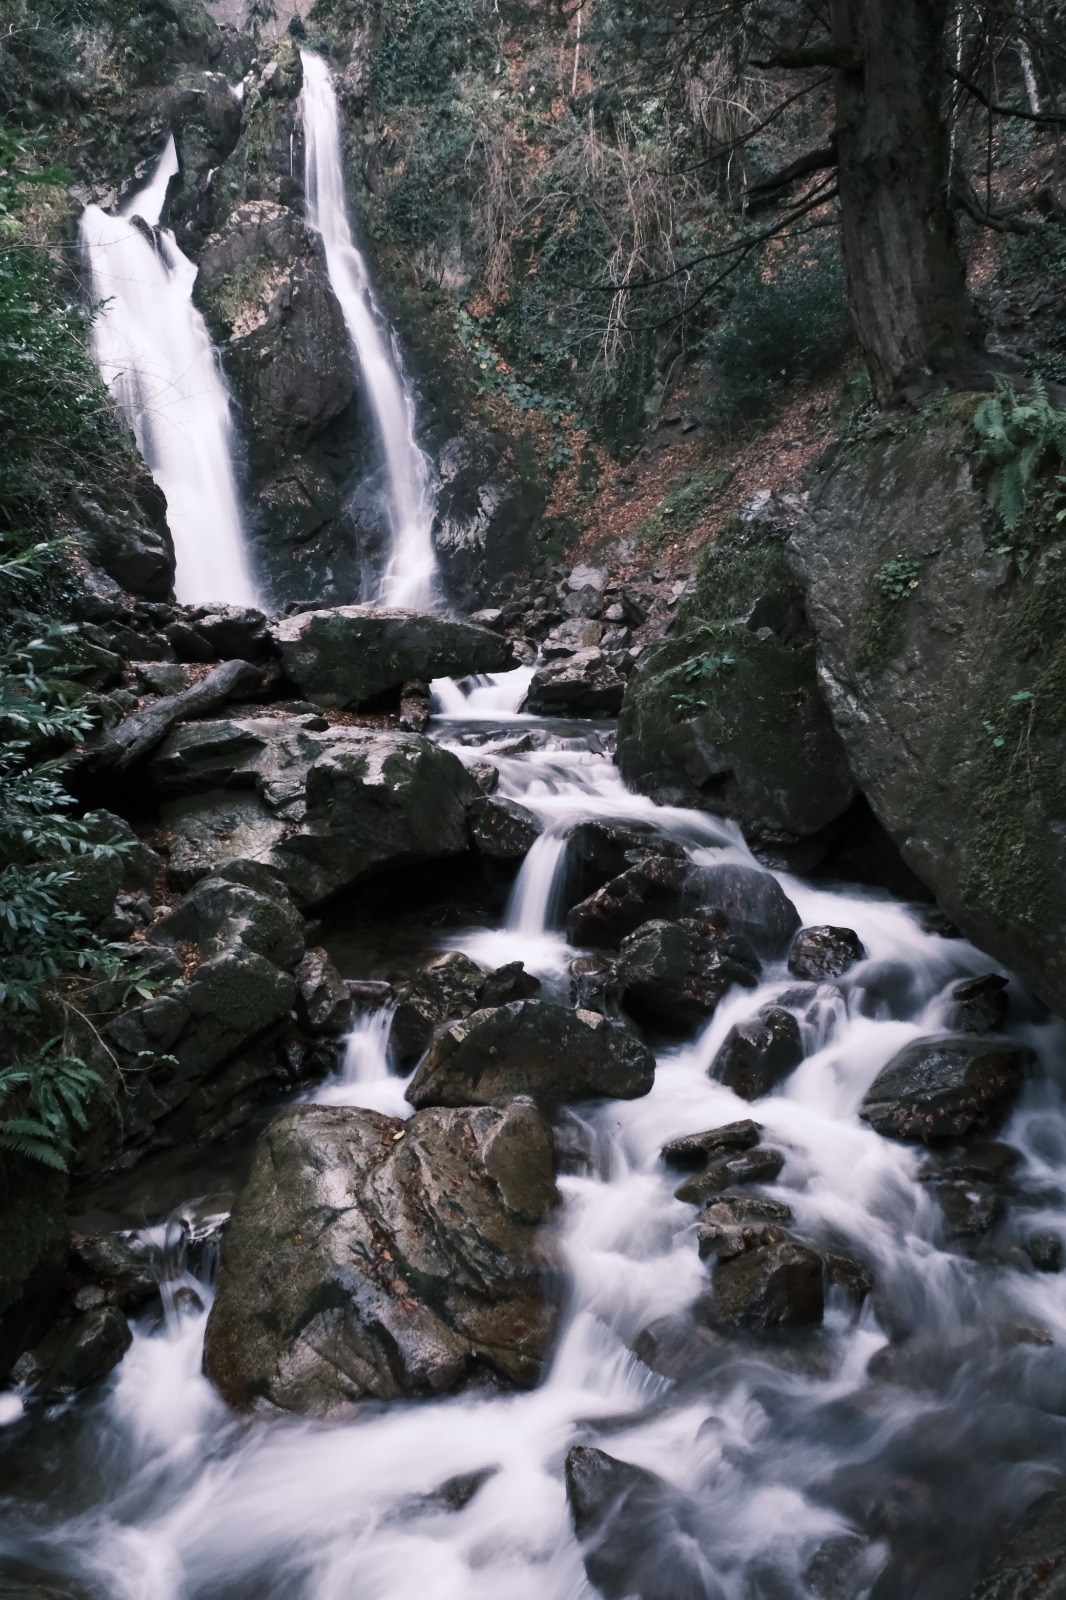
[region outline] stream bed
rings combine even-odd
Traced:
[[[1066,1274],[1036,1271],[1022,1248],[1034,1234],[1066,1236],[1066,1125],[1060,1079],[1066,1028],[1012,983],[1006,1034],[1036,1051],[1039,1062],[999,1137],[1020,1153],[1001,1217],[983,1233],[952,1237],[933,1186],[921,1179],[927,1151],[880,1137],[856,1113],[878,1071],[909,1040],[945,1030],[952,985],[995,967],[967,942],[924,930],[922,912],[876,892],[779,879],[804,922],[854,929],[868,954],[844,979],[801,995],[783,963],[765,965],[758,988],[732,990],[695,1038],[658,1050],[655,1086],[646,1098],[568,1108],[557,1121],[563,1201],[551,1224],[567,1268],[567,1309],[547,1379],[531,1393],[476,1392],[417,1403],[367,1404],[351,1422],[231,1416],[200,1371],[215,1252],[196,1246],[212,1210],[188,1193],[170,1221],[146,1230],[162,1282],[164,1316],[145,1316],[113,1377],[78,1399],[45,1408],[6,1394],[0,1404],[0,1551],[9,1574],[28,1573],[104,1600],[581,1600],[594,1596],[567,1503],[563,1463],[573,1444],[590,1444],[662,1476],[677,1492],[683,1514],[621,1518],[610,1537],[634,1584],[603,1591],[675,1600],[944,1600],[966,1595],[982,1556],[1051,1477],[1066,1445]],[[588,818],[638,820],[682,845],[696,864],[752,858],[734,826],[694,811],[665,809],[626,791],[611,758],[611,725],[543,722],[518,714],[528,671],[472,685],[440,684],[432,735],[468,761],[490,758],[500,771],[499,795],[521,801],[547,825],[521,867],[502,920],[443,928],[435,939],[490,968],[521,959],[549,997],[569,1001],[572,949],[563,934],[568,832]],[[792,1208],[799,1237],[866,1263],[876,1288],[862,1303],[831,1290],[823,1326],[809,1335],[731,1336],[699,1378],[670,1380],[641,1362],[631,1348],[647,1325],[684,1309],[708,1283],[695,1243],[694,1215],[659,1156],[665,1141],[753,1116],[787,1160],[769,1194]],[[773,1000],[796,1009],[806,1057],[785,1083],[752,1106],[706,1074],[730,1027]],[[388,1072],[388,1010],[360,1017],[348,1042],[344,1069],[309,1098],[407,1116],[403,1081]]]

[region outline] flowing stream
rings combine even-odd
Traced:
[[[385,605],[416,608],[432,607],[437,597],[437,564],[432,535],[436,510],[432,464],[417,442],[414,394],[403,372],[398,350],[375,298],[364,260],[353,239],[346,204],[337,99],[326,62],[310,52],[301,52],[304,77],[301,106],[305,146],[305,186],[308,221],[322,236],[330,282],[339,302],[359,366],[362,385],[372,411],[385,464],[390,548],[378,598]]]
[[[655,1085],[646,1099],[572,1107],[559,1122],[563,1202],[553,1224],[569,1270],[569,1307],[548,1377],[535,1392],[374,1406],[344,1425],[230,1416],[199,1371],[211,1262],[191,1271],[194,1206],[147,1234],[167,1287],[163,1324],[144,1318],[124,1362],[99,1390],[42,1414],[6,1396],[0,1433],[0,1553],[118,1600],[592,1600],[564,1496],[563,1459],[573,1442],[592,1443],[660,1474],[688,1496],[695,1522],[654,1552],[677,1600],[950,1600],[967,1592],[980,1543],[1049,1479],[1066,1446],[1066,1276],[1028,1271],[1015,1246],[1035,1229],[1066,1233],[1066,1127],[1060,1078],[1066,1032],[1012,984],[1011,1034],[1035,1047],[1041,1061],[1001,1136],[1023,1153],[1007,1218],[981,1243],[952,1242],[930,1187],[919,1180],[925,1152],[881,1138],[856,1117],[862,1094],[903,1042],[944,1027],[950,984],[991,966],[970,944],[924,932],[917,911],[872,891],[818,887],[781,877],[804,921],[853,927],[869,958],[811,1001],[780,966],[767,966],[757,990],[732,990],[697,1038],[659,1054]],[[728,1342],[709,1378],[687,1385],[658,1378],[629,1349],[647,1323],[688,1305],[708,1279],[694,1245],[694,1209],[678,1201],[658,1155],[664,1140],[752,1115],[788,1158],[772,1194],[792,1206],[800,1236],[869,1262],[878,1290],[861,1311],[831,1296],[823,1329],[804,1339]],[[751,859],[731,824],[628,794],[609,756],[609,727],[542,723],[515,714],[521,686],[504,677],[463,688],[439,684],[435,736],[467,760],[491,758],[501,770],[501,791],[538,812],[547,827],[520,872],[503,926],[469,930],[450,939],[487,965],[522,958],[549,993],[565,993],[571,951],[557,922],[571,827],[587,817],[638,819],[683,844],[694,860]],[[778,1090],[751,1107],[706,1074],[729,1026],[775,998],[801,1014],[807,1059]],[[314,1098],[406,1114],[401,1082],[387,1069],[388,1012],[362,1017],[350,1037],[345,1067]],[[484,1472],[480,1489],[458,1511],[434,1494],[448,1479]]]
[[[125,415],[152,476],[164,493],[176,558],[175,590],[180,603],[255,604],[257,596],[248,565],[233,466],[234,433],[229,398],[207,329],[191,298],[197,269],[180,251],[170,230],[158,227],[169,183],[179,167],[172,135],[149,181],[114,217],[93,204],[84,208],[80,236],[98,306],[91,340],[98,367]]]

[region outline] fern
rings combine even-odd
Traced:
[[[19,1062],[0,1070],[0,1108],[12,1102],[13,1114],[0,1118],[0,1151],[16,1154],[66,1172],[75,1128],[85,1130],[89,1124],[88,1109],[94,1095],[103,1085],[102,1075],[84,1060],[63,1050],[60,1036],[52,1037]]]
[[[1050,403],[1044,383],[1037,378],[1027,395],[1019,395],[1007,381],[1000,379],[995,393],[982,402],[974,416],[974,426],[990,469],[987,488],[988,503],[1009,536],[1015,534],[1035,498],[1046,498],[1045,467],[1066,462],[1066,413],[1056,410]]]

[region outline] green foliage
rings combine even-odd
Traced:
[[[818,248],[785,257],[779,264],[754,259],[731,280],[725,316],[717,328],[706,336],[705,345],[712,372],[722,390],[721,406],[725,419],[763,409],[789,385],[806,382],[836,367],[852,346],[853,340],[842,260],[836,245],[822,244]]]
[[[682,680],[689,688],[671,693],[670,700],[676,712],[683,717],[707,710],[709,702],[698,690],[722,672],[728,672],[736,667],[736,655],[727,649],[719,654],[703,654],[691,658],[672,670],[671,677]]]
[[[1030,391],[1022,396],[1005,380],[998,381],[996,392],[977,407],[973,422],[988,471],[987,500],[1008,539],[998,549],[1013,556],[1024,573],[1044,535],[1066,519],[1066,475],[1056,469],[1066,468],[1066,413],[1052,407],[1042,381],[1035,380]]]
[[[445,92],[458,73],[494,64],[498,55],[491,28],[491,7],[483,0],[377,0],[376,11],[381,34],[373,65],[374,87],[383,105],[427,103]]]
[[[919,585],[921,570],[921,561],[916,558],[897,556],[886,561],[874,574],[874,581],[884,596],[891,601],[896,602],[903,599]]]
[[[88,1128],[88,1106],[104,1084],[101,1072],[62,1048],[62,1037],[56,1035],[23,1056],[16,1065],[0,1068],[0,1109],[7,1109],[8,1114],[0,1116],[0,1152],[14,1154],[66,1172],[75,1130]]]

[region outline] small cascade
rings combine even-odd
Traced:
[[[233,463],[233,429],[229,398],[207,329],[191,298],[197,269],[179,250],[171,231],[158,226],[170,180],[179,168],[172,136],[149,182],[130,199],[117,216],[87,205],[81,220],[81,239],[99,309],[93,325],[92,344],[97,366],[128,420],[140,451],[167,501],[167,517],[176,552],[175,591],[180,602],[254,604],[257,596],[247,562]]]
[[[432,607],[437,597],[437,562],[432,537],[435,503],[431,462],[415,440],[415,401],[372,289],[364,260],[353,240],[345,199],[338,104],[326,63],[313,53],[301,52],[304,78],[301,106],[305,143],[305,183],[308,221],[322,236],[330,282],[336,295],[356,354],[382,447],[387,475],[391,550],[378,597],[383,604],[415,608]]]

